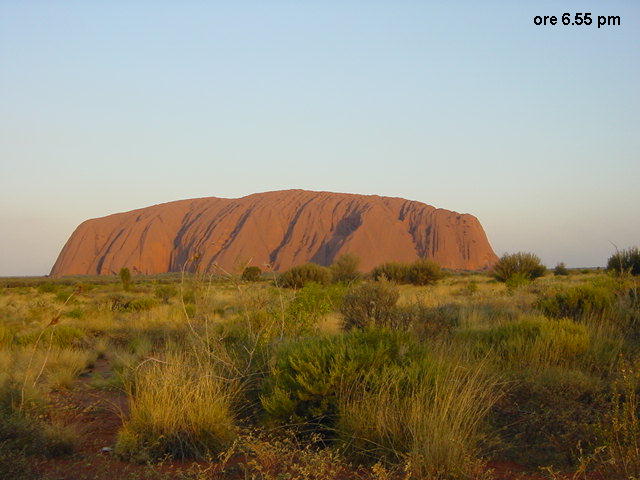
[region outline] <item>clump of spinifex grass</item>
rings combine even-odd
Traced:
[[[354,385],[341,394],[339,402],[339,419],[337,429],[341,439],[352,451],[372,461],[385,459],[393,464],[402,465],[411,478],[422,479],[474,478],[483,468],[480,447],[488,414],[501,395],[497,378],[488,375],[483,361],[471,367],[455,361],[447,363],[446,359],[440,358],[437,362],[425,367],[419,363],[410,365],[401,370],[389,369],[378,376],[376,388],[364,389]]]
[[[46,393],[49,388],[58,387],[57,382],[50,378],[45,382],[40,381],[39,372],[45,370],[47,375],[53,375],[58,379],[63,375],[67,375],[74,361],[54,353],[55,359],[49,364],[37,364],[32,370],[27,367],[27,351],[0,351],[0,464],[3,456],[18,459],[21,454],[39,454],[53,457],[68,454],[73,451],[78,435],[73,429],[52,421],[46,408]],[[0,465],[0,472],[8,472],[4,466]],[[36,361],[42,361],[44,356],[40,355]],[[7,474],[6,478],[14,478]]]
[[[235,417],[231,407],[240,390],[236,381],[222,377],[216,365],[211,361],[186,354],[171,354],[160,360],[151,360],[139,366],[128,387],[130,413],[119,434],[116,449],[121,456],[138,461],[156,460],[168,455],[175,458],[200,458],[220,452],[230,444],[236,435]]]
[[[516,321],[512,321],[489,328],[468,328],[460,331],[457,337],[470,352],[477,352],[483,355],[491,354],[506,368],[516,368],[520,366],[559,364],[570,362],[588,351],[590,344],[590,337],[587,326],[575,322],[568,319],[550,320],[542,316],[524,315]]]

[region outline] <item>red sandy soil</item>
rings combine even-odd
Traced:
[[[122,423],[121,416],[126,413],[126,396],[121,392],[93,389],[89,383],[89,379],[85,377],[79,380],[73,389],[56,392],[53,396],[51,409],[57,421],[72,427],[79,433],[81,438],[73,456],[42,459],[37,461],[36,468],[47,480],[63,480],[141,478],[146,467],[120,461],[109,453],[100,453],[103,447],[113,447],[119,429]],[[97,361],[95,366],[90,373],[108,374],[110,369],[107,361],[103,359]]]
[[[34,462],[36,471],[46,480],[118,480],[122,479],[141,480],[167,480],[173,478],[176,473],[195,466],[197,462],[172,462],[151,466],[137,464],[120,460],[111,452],[101,452],[104,447],[112,448],[116,442],[117,434],[127,413],[126,395],[120,391],[106,390],[91,388],[89,374],[110,375],[110,362],[101,358],[86,375],[79,379],[73,389],[56,392],[53,397],[51,408],[57,420],[75,429],[81,436],[73,455],[53,458],[39,458]],[[203,466],[213,475],[219,470],[218,466]]]
[[[396,198],[298,190],[288,190],[255,194],[238,199],[208,198],[177,201],[84,221],[68,240],[51,271],[51,276],[115,274],[123,267],[129,267],[134,273],[153,274],[175,271],[214,271],[217,266],[231,273],[247,265],[266,266],[276,271],[308,262],[328,265],[341,254],[352,253],[361,258],[361,268],[366,271],[386,261],[411,261],[421,257],[431,258],[447,269],[477,270],[489,268],[497,259],[478,220],[474,216],[436,208],[419,202]]]

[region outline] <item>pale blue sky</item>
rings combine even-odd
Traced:
[[[614,243],[621,247],[640,244],[640,4],[636,1],[437,2],[417,1],[274,1],[182,2],[0,1],[0,275],[47,274],[62,246],[77,224],[85,219],[177,199],[207,196],[237,197],[254,192],[293,188],[399,196],[478,216],[497,254],[523,250],[537,252],[549,266],[563,260],[570,266],[603,265]],[[622,16],[621,27],[534,27],[533,15],[560,15],[567,10]]]

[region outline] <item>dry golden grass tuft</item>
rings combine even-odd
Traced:
[[[222,451],[234,440],[236,433],[236,420],[232,406],[239,394],[239,385],[237,381],[222,376],[220,367],[208,359],[177,352],[164,355],[161,359],[149,358],[142,364],[138,365],[127,386],[129,401],[129,414],[118,437],[117,451],[121,456],[139,461],[157,460],[169,455],[175,458],[202,458]]]

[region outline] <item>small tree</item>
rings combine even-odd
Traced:
[[[331,280],[331,272],[328,268],[312,263],[305,264],[293,267],[281,274],[278,278],[278,284],[283,287],[288,288],[301,288],[308,283],[328,284]]]
[[[119,275],[123,288],[126,292],[130,290],[131,280],[131,274],[130,270],[126,267],[122,267],[119,273]]]
[[[556,266],[553,271],[555,276],[568,276],[569,274],[569,270],[568,270],[563,262],[559,262]]]
[[[332,264],[330,268],[332,273],[333,281],[336,282],[350,282],[360,279],[360,274],[358,270],[360,262],[359,258],[356,255],[348,253],[341,256]]]
[[[398,283],[404,283],[408,273],[408,266],[406,263],[394,262],[387,262],[374,268],[371,273],[371,278],[374,280],[379,280],[384,279]]]
[[[247,266],[243,271],[241,277],[242,280],[250,282],[254,282],[259,280],[261,276],[262,272],[260,268],[256,266]]]
[[[637,247],[633,247],[619,251],[618,251],[609,258],[607,264],[607,270],[614,272],[618,274],[627,273],[634,275],[640,275],[640,249]]]
[[[439,280],[443,278],[444,274],[439,265],[433,261],[422,259],[414,262],[408,266],[406,277],[406,281],[414,285],[430,285],[434,284]]]
[[[524,252],[520,252],[512,254],[506,254],[501,257],[494,267],[492,273],[495,278],[502,282],[506,282],[513,276],[518,274],[529,280],[533,280],[544,275],[546,268],[541,262],[540,258],[535,254]]]
[[[371,324],[386,325],[388,321],[393,308],[399,299],[399,291],[397,287],[391,283],[385,280],[380,281],[365,283],[352,288],[344,297],[340,310],[344,317],[344,327],[348,329],[365,327]]]

